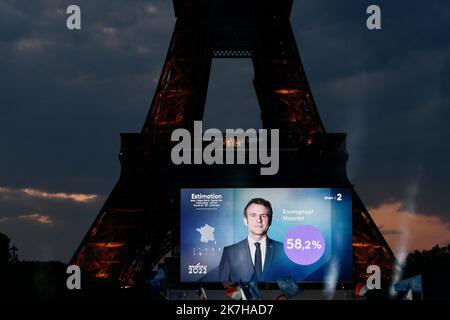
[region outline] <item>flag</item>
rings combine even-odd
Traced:
[[[368,289],[365,283],[360,283],[362,282],[358,283],[357,283],[355,287],[355,296],[364,297],[366,294],[368,290]]]
[[[289,298],[291,298],[297,295],[302,291],[299,287],[295,280],[290,276],[286,276],[288,277],[282,277],[279,281],[278,279],[277,283],[280,289],[283,293],[285,295]]]
[[[259,300],[263,299],[258,289],[256,280],[255,275],[253,275],[250,282],[242,282],[242,280],[240,280],[240,284],[242,297],[243,300]]]
[[[198,289],[197,293],[201,301],[202,300],[208,300],[206,293],[206,292],[203,287],[202,287]]]
[[[165,277],[165,273],[163,269],[159,269],[156,273],[153,278],[149,280],[145,280],[146,283],[153,289],[159,290],[161,283],[161,282]]]
[[[422,276],[421,274],[407,279],[402,280],[394,284],[394,290],[398,292],[406,292],[410,289],[411,289],[413,293],[422,293]]]
[[[230,286],[226,286],[226,288],[225,295],[229,297],[234,300],[239,300],[242,298],[241,289],[238,285],[228,285]]]
[[[403,300],[413,300],[413,293],[412,289],[409,289],[405,296],[404,296]]]

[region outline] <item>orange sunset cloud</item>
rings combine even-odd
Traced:
[[[439,217],[410,212],[404,209],[401,202],[383,203],[379,208],[369,208],[369,212],[394,252],[397,254],[401,251],[426,250],[430,249],[436,245],[447,245],[450,241],[450,225],[446,223]]]

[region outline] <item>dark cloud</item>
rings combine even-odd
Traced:
[[[120,1],[79,1],[82,12],[82,31],[69,32],[65,26],[65,10],[70,1],[42,1],[29,3],[25,1],[2,1],[2,6],[9,9],[2,12],[8,36],[0,38],[1,68],[0,103],[2,107],[0,121],[1,132],[0,143],[5,153],[0,163],[5,173],[0,176],[0,185],[21,186],[34,186],[51,190],[59,190],[93,192],[107,192],[117,176],[118,162],[110,159],[115,159],[119,148],[119,133],[123,131],[139,131],[146,114],[162,65],[173,22],[171,4],[167,1],[133,1],[126,4]],[[16,23],[18,13],[24,20],[20,23]],[[25,23],[26,31],[19,29]],[[18,12],[15,16],[10,12]]]
[[[146,116],[164,60],[174,23],[173,5],[168,0],[98,1],[81,0],[76,3],[82,8],[82,31],[71,32],[65,28],[65,8],[73,2],[64,0],[0,0],[0,186],[11,188],[35,188],[49,192],[109,194],[119,174],[119,132],[139,132]],[[376,207],[387,201],[401,201],[406,207],[422,214],[436,215],[450,222],[450,201],[447,196],[450,158],[450,127],[446,124],[450,118],[448,83],[450,79],[449,46],[450,20],[445,16],[450,9],[448,1],[440,0],[427,3],[415,0],[407,2],[377,1],[382,9],[382,31],[370,31],[365,28],[366,10],[371,1],[316,1],[296,0],[291,20],[314,96],[328,132],[348,132],[349,163],[347,172],[367,206]],[[0,209],[0,231],[8,234],[18,245],[24,258],[37,259],[68,259],[102,206],[101,200],[83,204],[65,200],[31,198],[21,201],[0,197]],[[251,81],[253,76],[251,61],[214,61],[205,114],[205,125],[211,127],[260,127],[259,110]],[[19,221],[18,215],[46,215],[55,223],[43,224],[33,220]]]
[[[82,10],[82,31],[71,32],[66,29],[66,9],[71,1],[16,1],[0,0],[0,145],[2,152],[0,159],[0,186],[12,188],[35,188],[48,192],[91,193],[106,195],[111,191],[119,174],[117,155],[120,146],[119,133],[129,131],[139,131],[145,118],[164,59],[174,22],[171,1],[77,1]],[[97,214],[103,202],[99,200],[84,204],[65,200],[33,198],[10,194],[0,198],[0,231],[8,234],[19,247],[21,257],[27,259],[59,259],[67,262]],[[54,223],[42,224],[34,215],[48,216]]]
[[[450,140],[450,132],[447,123],[450,118],[450,93],[446,86],[450,76],[449,45],[450,21],[445,17],[450,4],[444,1],[437,1],[430,4],[415,0],[407,3],[380,1],[376,2],[382,8],[382,31],[370,31],[365,28],[365,10],[371,1],[300,1],[296,3],[293,24],[301,50],[303,60],[319,110],[328,131],[333,132],[339,131],[348,132],[348,147],[350,155],[348,166],[349,177],[368,206],[376,207],[385,202],[399,200],[407,207],[422,214],[437,215],[450,222],[450,201],[446,195],[450,176],[450,145],[441,142]],[[416,190],[412,195],[411,190],[414,185]]]

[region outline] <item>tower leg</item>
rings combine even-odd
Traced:
[[[202,23],[186,23],[179,20],[176,25],[167,56],[148,116],[143,128],[142,133],[147,136],[153,131],[166,131],[181,127],[190,128],[195,120],[202,120],[211,66],[212,54],[210,46],[210,35],[207,26]]]
[[[255,72],[254,84],[262,113],[262,120],[265,128],[274,128],[300,131],[301,134],[311,135],[326,133],[316,107],[305,75],[289,20],[274,17],[272,21],[267,18],[258,24],[258,28],[255,51],[253,61]]]
[[[177,226],[176,217],[171,219],[172,214],[177,214],[175,203],[168,198],[175,193],[169,186],[169,163],[160,159],[167,159],[171,131],[177,128],[191,128],[195,119],[201,120],[203,116],[212,57],[209,30],[201,20],[188,23],[178,19],[162,72],[147,120],[140,135],[123,135],[121,156],[122,166],[121,176],[94,223],[75,254],[71,263],[80,266],[90,279],[104,280],[122,285],[132,285],[143,269],[153,268],[154,264],[168,252],[175,242],[174,235]],[[167,148],[160,148],[164,143]]]

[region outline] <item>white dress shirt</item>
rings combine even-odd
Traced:
[[[255,264],[255,255],[256,249],[255,242],[259,242],[260,244],[262,265],[262,269],[264,269],[264,265],[266,252],[266,248],[267,236],[264,236],[260,241],[256,241],[252,239],[248,236],[248,242],[252,260],[254,266]]]

